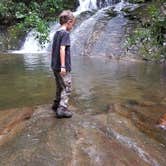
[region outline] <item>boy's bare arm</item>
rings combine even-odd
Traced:
[[[61,68],[61,74],[64,75],[66,74],[65,61],[65,50],[66,46],[61,46],[60,49],[60,54]]]

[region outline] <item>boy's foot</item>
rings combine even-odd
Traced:
[[[52,108],[53,111],[56,112],[59,106],[59,102],[55,101],[54,102],[51,108]]]
[[[66,108],[62,106],[61,106],[57,109],[56,113],[56,117],[59,118],[71,118],[73,114],[73,113]]]
[[[58,107],[58,105],[54,105],[53,103],[52,107],[51,107],[54,112],[56,112]]]

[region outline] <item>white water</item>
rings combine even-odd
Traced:
[[[59,25],[60,24],[56,23],[50,27],[49,42],[44,45],[42,48],[38,41],[35,37],[37,32],[36,32],[33,30],[28,33],[25,41],[23,45],[20,50],[12,51],[12,53],[19,53],[23,54],[36,53],[47,53],[49,48],[51,44],[51,42],[53,38],[53,36],[56,30],[58,29]],[[97,9],[97,0],[79,0],[79,2],[80,6],[77,9],[75,13],[74,11],[74,15],[79,15],[81,12],[93,10]],[[107,3],[107,5],[111,4],[112,0],[105,0],[105,3]],[[123,0],[119,4],[119,8],[118,6],[117,10],[121,9],[121,7],[123,4]]]
[[[37,32],[33,30],[29,32],[23,45],[20,50],[14,51],[12,52],[15,53],[22,53],[20,54],[25,53],[46,53],[50,45],[50,42],[46,43],[45,43],[44,47],[41,47],[40,43],[38,41],[35,37],[36,37],[36,34]],[[60,25],[57,23],[53,24],[55,25],[50,26],[50,27],[49,41],[52,41],[53,37],[53,36],[54,35],[56,28],[57,30]]]
[[[77,8],[77,12],[81,13],[81,12],[90,10],[97,9],[97,1],[95,0],[79,0],[79,2],[80,6]]]
[[[22,53],[26,53],[30,51],[30,52],[37,53],[39,50],[41,53],[42,49],[42,48],[37,40],[35,39],[36,31],[33,30],[29,32],[27,36],[24,44],[19,52]]]
[[[118,11],[120,11],[125,5],[125,1],[123,0],[121,0],[120,3],[119,3],[115,6],[115,10]]]

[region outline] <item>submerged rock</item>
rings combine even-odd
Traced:
[[[161,102],[161,104],[166,105],[166,96]]]
[[[164,129],[165,131],[166,129],[166,112],[160,119],[158,123],[160,128]]]
[[[132,106],[138,106],[147,107],[145,106],[149,107],[147,106],[152,106],[156,105],[156,103],[152,101],[149,101],[145,100],[140,102],[140,101],[130,99],[126,101],[127,103],[127,105]]]
[[[25,121],[29,119],[32,115],[33,113],[33,109],[31,108],[24,108],[20,109],[13,109],[7,110],[1,113],[0,124],[0,145],[2,145],[7,142],[11,140],[19,133],[20,133],[25,126]]]

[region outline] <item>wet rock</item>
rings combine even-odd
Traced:
[[[26,120],[30,119],[33,113],[33,109],[31,108],[24,108],[22,109],[15,109],[7,110],[3,111],[3,112],[0,119],[0,145],[2,145],[15,137],[18,133],[22,131],[22,130],[25,126],[25,124]]]
[[[115,8],[110,8],[106,10],[106,14],[111,17],[115,17],[117,14],[117,12],[113,9]]]
[[[157,104],[151,101],[144,101],[140,103],[140,106],[153,106]]]
[[[9,140],[6,144],[1,145],[0,152],[0,164],[5,166],[6,165],[11,166],[15,165],[19,166],[26,165],[39,165],[46,166],[50,165],[65,166],[89,165],[96,166],[111,166],[109,165],[117,166],[122,165],[129,166],[133,166],[133,162],[135,166],[146,166],[150,165],[147,161],[142,160],[140,156],[133,150],[122,143],[117,139],[110,137],[110,119],[107,118],[113,117],[114,112],[94,116],[74,113],[74,116],[70,119],[56,119],[54,112],[50,109],[50,105],[36,107],[30,119],[26,121],[26,123],[24,126],[24,130],[20,130],[18,135]],[[29,118],[29,116],[22,114],[21,118],[16,120]],[[6,115],[4,114],[0,119],[5,119]],[[18,109],[19,114],[27,111],[22,111]],[[112,121],[117,123],[117,118]],[[13,115],[11,114],[9,118],[10,119]],[[22,126],[22,122],[18,124]],[[71,109],[75,107],[71,107]]]
[[[81,24],[81,22],[82,22],[87,19],[91,17],[91,16],[95,14],[95,11],[85,11],[83,12],[77,16],[76,22],[74,28],[75,30],[77,26]]]
[[[160,119],[158,123],[159,127],[165,130],[166,130],[166,112]]]
[[[161,103],[161,104],[166,105],[166,98],[164,98]]]
[[[133,124],[132,120],[125,118],[121,115],[115,113],[115,112],[111,112],[109,116],[107,114],[107,126],[108,132],[111,138],[115,138],[124,145],[131,148],[134,151],[139,155],[141,159],[147,162],[147,164],[155,166],[159,165],[163,165],[164,166],[164,164],[166,161],[165,149],[165,145],[159,145],[158,142],[150,138],[145,134],[141,132],[140,132],[139,128],[138,128]],[[164,156],[163,154],[164,152]]]
[[[115,103],[110,107],[112,108],[110,112],[109,110],[109,113],[114,113],[127,119],[130,119],[134,126],[140,130],[141,132],[145,134],[152,139],[153,139],[165,145],[166,145],[166,135],[165,131],[161,131],[161,129],[157,127],[156,126],[156,122],[157,124],[159,117],[160,119],[160,115],[165,113],[166,106],[165,108],[165,106],[153,104],[154,105],[148,104],[150,105],[141,105],[137,104],[140,102],[136,102],[132,101],[132,105],[130,102],[130,104],[125,102],[126,103]]]
[[[121,55],[119,45],[122,40],[121,37],[122,39],[123,34],[122,34],[124,23],[123,21],[127,21],[123,19],[125,18],[120,18],[118,17],[114,20],[111,19],[116,17],[113,17],[117,14],[115,13],[117,12],[113,11],[112,7],[110,7],[103,10],[100,10],[96,12],[93,16],[87,19],[77,26],[71,34],[72,43],[71,44],[72,49],[71,50],[73,55],[78,55],[97,56],[104,55],[109,56],[112,51],[114,56],[116,52],[119,55]],[[107,39],[107,43],[105,46],[105,42]],[[116,47],[116,51],[113,52],[113,51]],[[119,23],[122,23],[123,25],[119,25]],[[112,42],[112,38],[116,41],[114,42],[113,40]],[[117,41],[117,44],[115,43]]]
[[[139,163],[140,159],[135,156],[135,153],[131,153],[131,151],[130,151],[121,144],[112,139],[111,139],[105,135],[102,131],[98,130],[98,128],[93,128],[95,129],[88,127],[90,128],[83,128],[82,131],[82,137],[78,139],[78,142],[76,142],[76,155],[75,157],[76,161],[70,165],[90,165],[101,166],[105,166],[116,165],[114,166],[123,165],[132,165],[129,163],[135,163],[135,165],[139,165]],[[142,165],[146,165],[142,160],[141,162]],[[128,154],[129,158],[124,155],[125,154],[123,153]],[[82,160],[82,156],[84,157]]]
[[[147,107],[145,106],[149,107],[147,106],[153,106],[157,104],[151,101],[145,101],[147,100],[143,101],[139,101],[130,99],[131,100],[128,100],[126,101],[127,105],[132,106],[140,106]]]
[[[106,7],[110,5],[116,4],[117,3],[121,1],[119,0],[112,0],[114,1],[110,0],[97,0],[97,6],[100,8]]]
[[[128,100],[126,101],[128,105],[139,105],[139,102],[135,100]]]
[[[140,20],[141,18],[141,13],[145,6],[143,5],[134,5],[128,4],[130,5],[126,5],[122,10],[124,12],[124,16],[129,18],[131,20],[136,20],[134,19]]]

